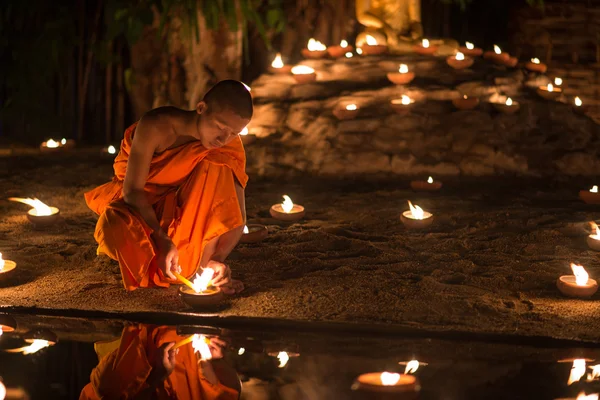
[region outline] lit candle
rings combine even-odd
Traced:
[[[419,54],[424,55],[430,55],[436,52],[438,48],[438,46],[432,45],[428,39],[424,38],[423,38],[420,43],[414,46],[413,47],[413,51]]]
[[[365,38],[365,42],[362,46],[361,52],[358,51],[360,48],[356,50],[358,54],[371,55],[379,55],[385,53],[388,49],[386,45],[379,44],[376,38],[372,36],[367,34]]]
[[[336,46],[331,46],[327,47],[327,51],[331,57],[335,58],[339,58],[345,55],[348,58],[352,57],[352,53],[353,47],[349,45],[347,41],[345,40],[341,40],[340,44]],[[350,54],[350,56],[347,55]]]
[[[442,185],[442,183],[438,181],[434,181],[432,177],[430,175],[426,181],[420,180],[411,181],[410,184],[411,188],[416,191],[437,191],[441,189]]]
[[[550,100],[555,99],[561,95],[563,89],[555,87],[552,83],[549,83],[545,86],[539,86],[537,92],[539,96],[547,100]]]
[[[484,51],[480,48],[476,48],[474,44],[470,42],[466,41],[468,42],[465,42],[465,46],[461,46],[458,50],[468,56],[477,57],[482,55]]]
[[[305,216],[305,211],[304,207],[300,205],[294,204],[289,196],[283,195],[284,200],[282,203],[273,205],[270,209],[270,213],[273,218],[285,221],[296,221],[301,219]]]
[[[423,228],[427,227],[432,224],[433,220],[433,214],[423,210],[422,208],[417,205],[413,205],[409,200],[408,202],[409,206],[409,210],[402,213],[401,216],[401,220],[407,228]]]
[[[357,116],[359,112],[359,108],[357,104],[352,103],[346,105],[342,107],[337,107],[333,109],[332,113],[340,120],[346,120],[355,118]]]
[[[590,279],[587,272],[583,266],[571,263],[571,268],[573,272],[573,275],[561,275],[557,281],[557,286],[560,292],[567,296],[572,297],[586,298],[592,296],[597,291],[598,287],[597,283],[594,279]]]
[[[9,353],[20,353],[26,355],[35,353],[43,349],[54,345],[58,342],[58,338],[55,333],[45,329],[40,329],[28,332],[22,337],[24,341],[30,345],[14,349],[4,350]]]
[[[372,36],[370,35],[366,35],[366,44],[369,46],[376,46],[378,44],[376,39]]]
[[[2,253],[0,253],[0,281],[7,278],[8,277],[14,272],[17,264],[13,261],[9,260],[4,260],[2,256]]]
[[[14,332],[17,326],[16,321],[11,317],[7,315],[0,315],[0,336],[1,336],[5,333],[9,333]],[[0,254],[0,258],[1,260],[1,256]]]
[[[547,68],[546,64],[539,62],[541,61],[537,58],[532,58],[530,61],[525,64],[525,68],[533,72],[545,73],[547,69]]]
[[[245,349],[246,348],[243,347],[239,348],[238,353],[239,356],[243,355],[245,353]]]
[[[420,385],[416,377],[412,375],[389,372],[385,371],[386,372],[377,372],[361,374],[356,379],[352,386],[352,389],[360,391],[386,393],[401,393],[418,392],[420,389]]]
[[[595,222],[591,222],[593,233],[589,235],[588,234],[587,240],[586,240],[589,247],[594,250],[599,251],[600,251],[600,230],[598,226]]]
[[[474,109],[479,103],[479,99],[476,97],[468,97],[467,95],[463,95],[462,97],[453,98],[452,101],[453,105],[457,108],[461,110],[467,110]]]
[[[348,47],[348,42],[346,40],[342,40],[340,43],[340,47],[344,48],[344,49]]]
[[[322,42],[318,41],[313,38],[309,39],[309,40],[306,48],[302,50],[302,55],[307,58],[320,58],[324,57],[327,53],[327,48]]]
[[[350,104],[346,106],[346,110],[352,111],[357,110],[357,106],[354,104]]]
[[[346,52],[345,55],[346,58],[351,58],[353,57],[353,53],[351,52]]]
[[[66,138],[62,138],[59,142],[53,139],[50,139],[40,144],[40,150],[45,151],[53,151],[73,147],[74,143],[74,141],[65,139]]]
[[[579,192],[579,196],[585,203],[592,204],[600,204],[600,194],[598,190],[598,186],[594,185],[591,189],[587,190],[582,190]]]
[[[391,106],[396,113],[403,115],[405,115],[410,112],[410,111],[414,105],[415,101],[407,95],[402,95],[400,99],[394,99],[390,101]]]
[[[574,101],[574,105],[577,107],[581,107],[583,103],[581,99],[577,96],[578,97],[575,97]]]
[[[387,77],[392,83],[401,85],[406,84],[412,81],[415,76],[414,72],[409,72],[408,66],[405,64],[400,64],[398,72],[393,72],[387,73]]]
[[[470,57],[466,57],[462,52],[458,52],[453,56],[447,57],[446,61],[448,65],[455,69],[459,70],[463,69],[468,68],[474,63],[474,59]]]
[[[220,303],[223,298],[223,293],[221,289],[212,285],[212,281],[215,271],[211,268],[204,268],[199,276],[196,272],[195,279],[191,282],[187,279],[177,272],[173,272],[178,280],[186,285],[179,288],[179,294],[185,303],[194,308],[200,308],[214,306]]]
[[[278,353],[277,358],[279,361],[278,369],[279,368],[284,368],[287,364],[288,363],[290,358],[287,352],[283,351]]]
[[[504,63],[508,61],[510,57],[509,53],[502,52],[501,48],[498,45],[494,44],[493,49],[495,50],[491,51],[486,51],[484,54],[484,59],[495,61],[499,63]]]
[[[430,44],[428,39],[425,38],[423,39],[422,40],[421,46],[424,48],[429,48]]]
[[[399,69],[399,73],[403,74],[407,74],[409,72],[408,67],[406,64],[400,64]]]
[[[502,103],[503,102],[492,103],[493,106],[500,112],[507,114],[512,114],[516,113],[519,109],[520,108],[520,104],[509,97],[507,97],[505,101]]]
[[[587,368],[585,359],[574,359],[573,362],[572,367],[570,371],[568,380],[567,382],[569,386],[576,382],[579,382],[586,372]]]
[[[298,83],[307,83],[316,80],[316,74],[314,69],[310,67],[303,65],[297,65],[290,69],[295,79]]]
[[[108,153],[113,155],[116,154],[116,149],[113,145],[109,145],[107,149]]]
[[[473,50],[474,48],[474,44],[469,42],[465,42],[466,48],[469,50]]]
[[[282,60],[281,55],[280,53],[277,53],[276,56],[272,62],[271,65],[272,68],[280,69],[281,68],[285,65],[284,64]]]
[[[16,198],[12,197],[8,200],[24,203],[32,207],[27,213],[27,217],[32,223],[42,225],[46,225],[54,223],[57,221],[60,211],[58,208],[46,205],[46,204],[35,198]]]
[[[261,241],[265,239],[268,235],[268,228],[265,226],[257,224],[251,224],[249,225],[245,225],[243,229],[243,234],[240,239],[240,243],[256,243]]]

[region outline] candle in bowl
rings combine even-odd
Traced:
[[[319,41],[312,38],[308,40],[307,48],[302,50],[302,54],[305,58],[316,59],[324,58],[327,54],[327,50],[326,46]]]
[[[397,113],[401,115],[405,115],[409,113],[413,107],[415,103],[414,99],[413,99],[406,95],[402,95],[401,99],[393,99],[390,103],[393,110]]]
[[[240,243],[256,243],[261,241],[265,239],[268,235],[268,231],[267,227],[262,225],[256,224],[251,224],[244,226],[243,233],[240,239]]]
[[[350,46],[346,40],[342,40],[339,45],[335,46],[331,46],[327,47],[327,51],[330,56],[334,58],[338,58],[342,57],[348,53],[353,54],[351,53],[353,50],[353,46]]]
[[[75,145],[75,141],[71,139],[68,140],[63,137],[60,141],[56,141],[52,139],[50,139],[40,144],[40,150],[43,152],[53,152],[73,148]]]
[[[382,45],[377,42],[376,38],[370,35],[366,35],[366,42],[361,47],[361,52],[359,52],[357,48],[357,53],[365,55],[380,55],[386,53],[388,50],[388,45]]]
[[[463,110],[467,110],[474,109],[479,103],[479,99],[476,97],[469,97],[466,95],[462,95],[464,96],[452,99],[452,102],[454,106],[458,109]]]
[[[288,74],[291,72],[292,66],[290,65],[286,65],[284,64],[280,53],[277,53],[269,68],[269,72],[276,74]]]
[[[508,97],[504,103],[492,103],[495,108],[500,112],[506,114],[513,114],[517,112],[519,110],[520,106],[518,102],[514,101],[509,97]]]
[[[387,77],[392,83],[400,85],[408,84],[413,80],[415,76],[415,72],[409,72],[408,66],[405,64],[400,64],[398,72],[391,72],[387,73]]]
[[[419,54],[424,55],[431,55],[435,53],[438,49],[438,46],[432,45],[431,45],[429,40],[425,38],[423,39],[422,39],[421,43],[413,45],[413,51]]]
[[[553,84],[549,83],[545,86],[539,86],[537,89],[537,94],[541,97],[547,100],[553,100],[557,98],[561,95],[562,91],[562,89],[554,86]]]
[[[503,63],[509,60],[510,56],[508,53],[503,53],[500,47],[496,45],[494,45],[494,51],[486,51],[484,54],[484,59],[494,61],[499,63]]]
[[[594,279],[590,279],[587,272],[583,266],[571,263],[571,268],[573,272],[573,275],[562,275],[557,281],[557,286],[560,292],[569,297],[587,298],[593,295],[598,290],[598,284]]]
[[[5,333],[10,333],[15,331],[17,326],[15,319],[7,315],[0,315],[0,336],[1,336]]]
[[[588,235],[586,240],[589,248],[590,247],[592,249],[596,251],[600,251],[600,230],[598,226],[595,222],[591,222],[594,233]]]
[[[431,225],[433,221],[433,216],[430,212],[425,211],[417,205],[413,206],[413,204],[408,200],[409,210],[402,213],[401,216],[401,220],[405,226],[410,229],[418,229],[425,228]]]
[[[1,282],[9,277],[15,272],[16,268],[16,262],[9,260],[4,260],[2,256],[2,253],[0,253],[0,282]]]
[[[591,189],[587,190],[582,190],[579,192],[579,196],[585,203],[592,204],[600,204],[600,194],[598,190],[598,186],[594,185]]]
[[[305,214],[305,210],[303,206],[299,205],[293,203],[289,196],[283,195],[284,200],[282,203],[273,205],[270,209],[270,213],[273,218],[285,221],[295,221],[299,220],[303,218]]]
[[[53,224],[57,222],[59,217],[60,211],[58,208],[49,206],[45,204],[39,200],[35,198],[15,198],[11,197],[9,200],[23,203],[34,207],[27,211],[27,217],[29,221],[37,225],[49,225]]]
[[[295,65],[291,70],[292,73],[296,82],[302,84],[311,82],[316,80],[316,74],[314,69],[310,67],[303,65]]]
[[[220,288],[211,285],[214,274],[214,270],[211,268],[204,268],[201,275],[197,274],[193,282],[191,282],[178,273],[174,273],[179,280],[186,285],[179,288],[179,294],[184,302],[193,308],[205,308],[215,306],[221,303],[224,297],[224,295]]]
[[[474,57],[478,57],[482,55],[484,51],[480,48],[476,48],[473,43],[467,42],[464,44],[466,45],[459,48],[459,51],[468,56]]]
[[[573,103],[573,109],[576,113],[580,114],[584,114],[588,109],[587,105],[584,105],[584,104],[580,97],[578,97],[578,96],[574,98]]]
[[[344,106],[339,106],[333,109],[332,112],[339,120],[345,120],[354,119],[358,114],[360,109],[357,104],[351,103],[353,104],[348,104]]]
[[[457,52],[455,55],[447,57],[446,61],[448,65],[454,69],[459,70],[465,69],[471,67],[475,60],[471,57],[467,57],[461,52]]]
[[[256,136],[252,134],[249,134],[249,132],[248,127],[244,127],[244,128],[239,134],[240,137],[244,145],[248,145],[252,143],[256,140]]]
[[[396,396],[401,395],[403,399],[411,399],[416,397],[420,389],[420,384],[415,376],[411,375],[387,372],[373,372],[359,375],[355,380],[352,386],[353,390],[368,392],[375,392],[379,394],[388,394]]]
[[[427,191],[429,192],[434,191],[438,191],[442,188],[442,183],[438,181],[434,181],[430,175],[426,181],[421,180],[411,181],[410,185],[413,190],[418,191]]]
[[[542,64],[538,58],[532,58],[530,61],[525,64],[525,68],[530,71],[535,72],[541,73],[545,73],[547,69],[547,65],[543,63]]]

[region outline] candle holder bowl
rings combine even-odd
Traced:
[[[554,90],[552,91],[548,91],[546,86],[541,86],[537,88],[537,94],[541,97],[547,100],[556,100],[562,93],[562,89],[558,88],[554,88]]]
[[[6,333],[14,332],[17,328],[17,324],[16,320],[12,317],[8,315],[0,315],[0,328],[1,326],[3,332]]]
[[[600,251],[600,240],[593,239],[593,238],[588,235],[586,239],[587,244],[589,248],[595,251]]]
[[[319,50],[311,51],[305,48],[306,49],[302,49],[302,53],[303,57],[310,59],[320,59],[326,57],[328,53],[327,50]]]
[[[504,114],[514,114],[520,109],[520,105],[518,103],[514,103],[510,106],[509,106],[504,103],[492,103],[493,107],[498,111]]]
[[[479,99],[476,97],[471,97],[463,98],[465,97],[462,97],[458,98],[452,99],[452,103],[457,109],[464,110],[470,110],[476,108],[479,104]]]
[[[423,229],[429,227],[432,223],[434,218],[432,214],[424,210],[424,219],[416,219],[408,217],[411,213],[410,211],[406,211],[402,213],[400,218],[405,227],[409,229]]]
[[[327,47],[327,51],[330,57],[335,58],[340,58],[344,56],[347,52],[351,52],[354,50],[353,46],[349,45],[345,47],[341,47],[340,45],[335,45],[337,46],[333,46]]]
[[[303,84],[312,82],[316,80],[316,74],[317,73],[314,72],[307,74],[293,74],[294,79],[295,79],[298,84]]]
[[[460,47],[459,50],[462,53],[466,56],[474,57],[478,57],[482,56],[483,52],[484,51],[480,48],[477,48],[469,49],[465,47]]]
[[[582,190],[579,192],[579,196],[585,203],[590,204],[600,204],[600,193],[595,193],[588,190]]]
[[[249,224],[247,226],[249,233],[243,234],[240,239],[240,243],[256,243],[261,241],[265,239],[268,235],[268,228],[265,226],[257,224]]]
[[[397,103],[390,102],[390,105],[394,112],[401,115],[408,115],[413,109],[415,105],[414,101],[408,104],[403,104],[399,102]]]
[[[447,64],[451,67],[456,70],[460,70],[468,68],[472,66],[474,62],[474,59],[470,57],[466,56],[464,60],[457,60],[455,56],[449,56],[446,60]]]
[[[28,210],[27,215],[27,219],[32,223],[39,226],[47,226],[55,224],[59,220],[60,214],[60,210],[55,207],[50,207],[52,213],[50,215],[40,216],[36,215],[35,209]]]
[[[55,345],[58,341],[58,336],[53,332],[47,329],[40,329],[32,330],[23,335],[23,340],[28,343],[32,343],[36,340],[43,340],[47,341],[51,345]]]
[[[559,277],[556,283],[557,287],[561,293],[568,297],[581,298],[588,298],[595,294],[598,289],[598,285],[595,279],[589,279],[587,284],[584,286],[576,286],[576,280],[574,275],[567,275]]]
[[[542,74],[546,72],[547,70],[547,65],[543,63],[541,63],[537,64],[530,61],[525,64],[525,68],[530,71],[533,72],[541,73]]]
[[[416,399],[420,390],[420,384],[418,380],[415,376],[406,374],[400,374],[400,379],[396,384],[387,386],[381,385],[381,372],[374,372],[360,375],[355,380],[352,386],[352,390],[368,392],[374,392],[383,395],[402,396],[400,397],[384,397],[385,399],[389,398],[402,399]],[[375,398],[380,398],[379,396]]]
[[[429,47],[423,47],[423,46],[419,44],[413,46],[413,52],[417,53],[421,55],[432,55],[438,50],[438,46],[434,45],[430,45]]]
[[[58,141],[59,145],[58,147],[47,147],[47,142],[45,142],[41,143],[39,148],[41,152],[48,153],[59,152],[72,149],[75,147],[75,141],[72,139],[68,139],[64,145],[59,143]]]
[[[509,57],[509,58],[505,60],[501,60],[499,63],[505,66],[512,68],[516,67],[518,63],[518,59],[515,57]]]
[[[415,77],[415,73],[411,71],[410,71],[406,73],[395,72],[391,72],[387,73],[387,76],[388,80],[397,85],[404,85],[410,83]]]
[[[184,285],[179,287],[178,292],[179,295],[183,301],[194,309],[202,309],[213,308],[221,304],[224,298],[224,294],[220,288],[211,287],[201,293],[197,293],[189,287]]]
[[[483,58],[487,60],[493,61],[499,63],[503,63],[507,61],[510,57],[511,56],[507,53],[501,52],[503,53],[498,54],[493,51],[487,51],[483,54]]]
[[[305,214],[305,210],[303,206],[295,204],[290,212],[286,213],[283,209],[281,204],[274,204],[270,209],[270,215],[274,218],[279,220],[291,222],[292,221],[297,221],[303,218]]]
[[[2,282],[8,279],[12,276],[13,276],[16,270],[16,262],[9,260],[4,260],[5,262],[3,269],[0,272],[0,282]]]
[[[590,107],[587,105],[583,105],[579,106],[573,105],[572,108],[575,113],[580,115],[584,115],[589,111]]]
[[[358,108],[355,110],[348,110],[344,108],[340,107],[337,107],[332,110],[333,115],[339,120],[347,120],[354,119],[359,113],[360,109]]]
[[[275,68],[271,66],[269,67],[268,71],[273,74],[289,74],[291,73],[292,65],[283,65],[283,67],[279,68]]]

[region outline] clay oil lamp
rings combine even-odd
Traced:
[[[532,58],[530,61],[525,64],[525,68],[528,70],[533,72],[544,73],[547,71],[547,65],[543,63],[542,64],[538,58]]]
[[[434,181],[430,175],[426,181],[421,180],[411,181],[410,184],[411,188],[416,191],[425,191],[429,192],[438,191],[442,188],[442,183],[438,181]]]
[[[596,280],[590,278],[587,272],[583,266],[577,265],[571,262],[571,268],[573,272],[573,275],[561,275],[557,281],[557,286],[560,292],[569,297],[585,298],[590,297],[597,291],[598,287]]]
[[[296,82],[301,84],[306,83],[312,82],[316,80],[316,74],[314,69],[310,67],[303,65],[295,65],[291,70],[292,73]]]
[[[423,55],[432,55],[438,50],[438,46],[432,45],[431,45],[429,40],[425,38],[418,44],[413,45],[413,51],[416,53]]]
[[[23,203],[34,207],[27,211],[27,217],[32,224],[41,225],[51,225],[57,222],[60,212],[58,208],[49,206],[45,204],[39,200],[34,198],[14,198],[10,197],[9,200]]]
[[[387,45],[382,45],[377,42],[376,38],[370,35],[366,35],[366,42],[361,47],[362,51],[360,53],[357,48],[357,53],[367,55],[380,55],[385,53],[389,50]]]
[[[515,57],[509,56],[509,58],[499,63],[506,66],[512,68],[516,67],[518,63],[518,59]]]
[[[241,140],[244,145],[249,145],[255,141],[256,140],[256,136],[252,134],[249,134],[249,132],[248,127],[244,127],[244,128],[239,134]]]
[[[469,97],[466,95],[462,95],[464,96],[452,99],[452,102],[454,106],[458,109],[463,110],[469,110],[473,109],[478,106],[480,100],[476,97]]]
[[[204,268],[201,275],[197,274],[193,282],[191,282],[177,272],[174,273],[177,278],[186,285],[179,288],[179,294],[183,301],[194,309],[198,308],[199,309],[213,307],[221,303],[224,297],[224,295],[220,288],[211,285],[214,274],[214,270],[210,268]]]
[[[269,72],[276,74],[288,74],[291,72],[292,66],[290,65],[286,65],[284,64],[280,53],[277,53],[269,68]]]
[[[596,251],[600,251],[600,230],[598,226],[595,222],[591,222],[593,233],[587,236],[586,242],[587,242],[589,248]]]
[[[400,64],[398,72],[391,72],[387,73],[387,78],[393,83],[398,85],[402,85],[410,83],[415,77],[415,72],[409,72],[408,66],[405,64]]]
[[[457,52],[455,55],[447,57],[446,61],[448,65],[454,69],[459,70],[465,69],[470,67],[474,64],[474,59],[470,57],[466,57],[463,52]]]
[[[433,221],[433,216],[430,212],[425,211],[417,205],[413,206],[413,205],[409,200],[408,202],[410,210],[401,213],[401,220],[405,227],[409,229],[420,229],[425,228],[431,225]]]
[[[578,96],[574,98],[573,105],[573,109],[576,113],[580,114],[584,114],[588,109],[588,107],[586,104],[585,106],[583,102]]]
[[[539,86],[537,89],[537,94],[541,97],[547,100],[554,100],[558,98],[561,94],[562,93],[562,89],[554,86],[553,84],[549,83],[545,86]]]
[[[594,185],[591,189],[587,190],[582,190],[579,192],[579,196],[585,203],[592,204],[600,204],[600,194],[598,191],[598,186]]]
[[[482,55],[484,51],[480,48],[476,48],[473,43],[467,42],[466,41],[465,46],[460,46],[459,51],[468,56],[473,57],[478,57]]]
[[[312,38],[308,40],[307,48],[302,50],[302,54],[305,58],[314,59],[319,59],[325,57],[327,54],[327,50],[326,46],[319,41]]]
[[[414,99],[413,99],[406,95],[402,95],[401,99],[393,99],[390,103],[393,110],[397,113],[401,115],[407,115],[412,109],[415,103]]]
[[[492,103],[495,108],[500,112],[506,114],[513,114],[517,112],[520,108],[519,102],[513,101],[509,96],[504,103]]]
[[[40,144],[40,150],[43,152],[53,152],[66,149],[72,148],[75,144],[74,140],[62,138],[59,142],[52,139],[50,139]]]
[[[240,239],[240,243],[256,243],[261,241],[265,239],[268,235],[268,231],[267,227],[262,225],[256,224],[250,224],[244,226],[242,237]]]
[[[509,60],[510,56],[508,53],[503,53],[499,46],[495,45],[494,46],[494,51],[487,51],[483,54],[484,59],[494,61],[502,64],[507,61]]]
[[[330,56],[334,58],[340,58],[344,56],[348,53],[352,54],[353,48],[353,46],[350,46],[346,40],[342,40],[339,45],[335,46],[331,46],[327,47],[327,51],[329,55]]]
[[[273,205],[270,209],[270,215],[274,218],[279,220],[291,222],[292,221],[297,221],[303,218],[305,214],[305,210],[303,206],[299,205],[293,203],[289,196],[283,195],[284,200],[282,203]]]
[[[420,384],[416,377],[412,375],[387,372],[373,372],[359,375],[355,380],[351,388],[357,391],[370,393],[370,395],[378,397],[382,395],[386,398],[412,399],[417,397],[420,390]]]
[[[357,104],[351,103],[353,104],[348,104],[344,106],[333,108],[332,112],[336,117],[337,119],[341,120],[345,120],[354,119],[358,114],[360,110]]]
[[[5,333],[9,333],[14,332],[17,326],[15,319],[7,315],[0,315],[0,337]]]
[[[9,260],[4,260],[2,256],[2,253],[0,253],[0,282],[1,282],[9,277],[15,272],[17,264],[13,261]]]

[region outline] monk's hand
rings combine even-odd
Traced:
[[[209,344],[208,344],[212,357],[212,359],[219,359],[223,358],[224,354],[223,353],[225,347],[226,347],[227,343],[217,337],[213,337],[209,338]]]
[[[166,277],[175,280],[177,279],[172,272],[173,271],[180,272],[178,251],[171,239],[164,233],[159,233],[153,236],[158,252],[157,251],[157,257],[158,267]]]
[[[205,268],[212,268],[215,272],[212,281],[212,285],[219,287],[229,285],[231,282],[231,271],[229,267],[225,264],[214,260],[210,260]]]
[[[148,383],[155,386],[166,379],[174,370],[176,363],[176,356],[180,349],[174,349],[175,342],[170,342],[164,344],[158,349],[154,364],[150,375],[148,379]]]

